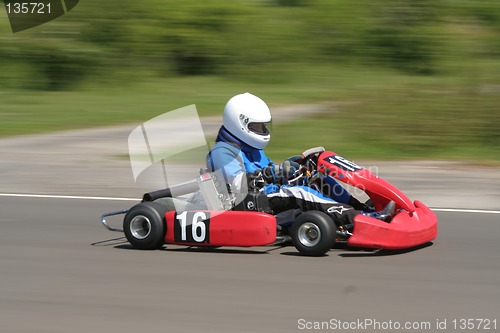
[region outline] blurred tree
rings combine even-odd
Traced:
[[[439,0],[390,0],[386,1],[373,3],[371,7],[371,22],[364,39],[365,51],[377,61],[388,64],[393,67],[416,73],[429,74],[435,71],[436,50],[440,47],[440,40],[434,36],[434,30],[439,18],[438,14]]]
[[[219,75],[260,82],[287,80],[303,64],[314,66],[319,63],[336,66],[348,63],[369,64],[397,68],[410,73],[428,74],[437,72],[444,52],[454,55],[453,51],[443,46],[445,40],[453,40],[460,46],[472,41],[477,54],[492,58],[500,55],[500,6],[498,0],[386,0],[382,1],[360,0],[274,0],[196,1],[152,0],[141,2],[86,0],[67,15],[48,24],[14,35],[9,31],[6,21],[2,22],[0,56],[4,59],[1,85],[36,87],[42,89],[61,89],[88,77],[89,73],[119,73],[124,68],[140,71],[146,69],[159,75]],[[478,39],[476,35],[462,33],[460,29],[450,28],[450,23],[466,27],[464,19],[480,21],[485,31]],[[9,67],[26,68],[18,73],[11,71]],[[25,85],[32,79],[39,83]]]
[[[307,1],[305,0],[274,0],[275,2],[276,3],[281,6],[300,6],[305,5]]]

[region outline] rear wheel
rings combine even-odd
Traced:
[[[166,232],[165,214],[167,211],[167,207],[155,202],[142,202],[129,210],[125,216],[123,223],[123,229],[127,239],[135,248],[146,250],[150,250],[159,249],[163,245]]]
[[[335,225],[331,218],[323,212],[315,211],[307,211],[300,215],[294,222],[291,229],[291,235],[293,243],[296,248],[302,255],[313,256],[319,256],[323,255],[331,249],[335,243],[336,231]]]

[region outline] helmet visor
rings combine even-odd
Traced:
[[[265,136],[270,134],[271,133],[272,123],[270,122],[252,122],[248,124],[248,130],[259,135]]]

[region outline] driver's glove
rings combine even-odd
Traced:
[[[286,178],[289,179],[295,178],[298,174],[299,173],[301,168],[301,164],[304,158],[300,155],[296,155],[286,159],[281,165],[284,165],[288,161],[290,166],[288,170],[287,168],[288,173]]]
[[[293,179],[296,175],[300,168],[299,164],[293,160],[287,159],[282,163],[278,165],[270,165],[262,169],[262,173],[266,181],[270,184],[285,184],[289,179]]]
[[[268,166],[263,168],[261,173],[264,180],[267,184],[277,184],[277,183],[281,184],[282,182],[279,166],[280,165],[275,165],[271,164]]]

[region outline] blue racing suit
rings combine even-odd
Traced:
[[[299,209],[303,211],[312,210],[322,211],[330,215],[335,222],[342,225],[351,224],[354,217],[358,212],[345,203],[350,201],[351,195],[331,177],[327,177],[326,181],[332,188],[332,197],[327,197],[314,189],[304,186],[294,186],[270,184],[263,186],[262,190],[268,197],[270,206],[275,214],[292,209]],[[232,191],[239,191],[247,180],[246,175],[275,164],[265,155],[263,150],[254,148],[240,141],[222,126],[219,131],[215,144],[207,156],[207,168],[211,171],[221,170],[227,183],[231,185]]]

